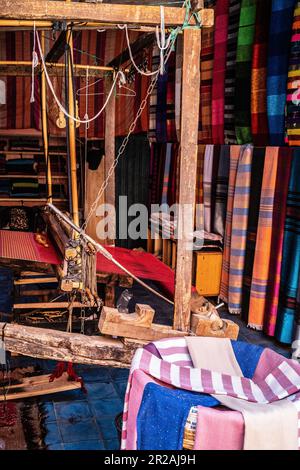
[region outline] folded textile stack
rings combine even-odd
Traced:
[[[35,161],[33,155],[32,158],[28,157],[24,158],[8,158],[6,162],[6,172],[9,174],[30,174],[35,174],[37,169],[37,164]]]
[[[269,349],[243,342],[217,338],[193,337],[157,340],[137,350],[133,359],[125,398],[122,435],[122,449],[131,450],[179,450],[184,447],[199,450],[300,450],[300,364]]]
[[[170,239],[177,239],[177,218],[167,213],[159,212],[151,213],[150,220],[151,231],[155,233],[160,234],[163,238]],[[198,250],[203,249],[222,249],[223,245],[223,239],[220,235],[212,233],[207,232],[204,230],[195,230],[193,236],[194,234],[194,248]]]
[[[39,185],[37,181],[32,179],[27,179],[25,180],[15,180],[12,182],[11,189],[11,194],[12,196],[25,197],[34,197],[38,195],[39,195]]]

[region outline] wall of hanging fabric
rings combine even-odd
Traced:
[[[0,76],[6,87],[6,104],[0,104],[0,129],[41,129],[39,86],[39,78],[35,78],[35,102],[30,104],[31,88],[31,77]],[[74,31],[74,63],[86,65],[105,65],[119,54],[127,45],[124,31],[109,31],[105,32],[89,31]],[[149,81],[148,77],[136,74],[132,83],[128,86],[134,90],[136,96],[123,96],[127,93],[117,93],[116,100],[116,136],[127,135],[129,127],[135,116],[141,102],[145,95]],[[0,60],[32,61],[33,33],[28,31],[0,33]],[[102,107],[104,100],[104,80],[97,81],[99,77],[89,77],[89,84],[96,83],[89,88],[88,105],[88,111],[89,117],[94,116]],[[65,136],[66,130],[58,127],[56,123],[59,116],[59,109],[48,88],[47,101],[47,109],[50,134],[56,136]],[[104,112],[100,117],[90,123],[88,131],[88,138],[96,137],[104,138]],[[65,105],[64,78],[58,75],[50,77],[59,100]],[[135,132],[146,132],[148,128],[148,110],[147,105],[137,124]],[[78,100],[79,117],[83,119],[86,111],[86,94],[84,90],[75,95]],[[54,44],[56,36],[50,32],[45,32],[45,54],[49,51]],[[86,77],[74,77],[75,92],[86,85]],[[84,138],[85,130],[85,125],[81,124],[78,131],[80,136]],[[133,42],[139,34],[135,32],[130,32],[130,38]],[[146,53],[142,52],[140,57],[135,58],[139,62]]]
[[[300,78],[299,72],[300,56],[299,40],[300,2],[292,0],[206,0],[205,7],[215,9],[215,22],[214,27],[202,30],[201,77],[199,85],[201,93],[198,142],[205,144],[241,144],[251,143],[257,146],[282,146],[286,144],[293,146],[300,144],[299,132]],[[180,108],[180,86],[182,59],[182,43],[178,41],[175,52],[166,68],[166,74],[159,78],[157,87],[151,98],[150,125],[151,142],[165,143],[178,141]],[[153,49],[153,68],[157,65],[158,51]]]

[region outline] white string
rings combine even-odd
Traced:
[[[86,97],[85,108],[85,112],[84,119],[87,121],[89,120],[88,111],[88,94],[89,80],[89,76],[88,67],[86,70],[86,94],[85,99]],[[87,132],[89,128],[89,123],[90,122],[86,122],[85,126],[85,130],[86,138],[87,140]]]
[[[131,60],[132,64],[139,74],[146,76],[153,76],[159,73],[163,76],[164,70],[164,63],[165,65],[164,56],[164,51],[168,49],[171,41],[172,36],[171,33],[166,41],[165,31],[164,8],[163,6],[160,6],[161,17],[160,34],[159,32],[159,28],[160,27],[156,26],[156,35],[157,45],[160,51],[160,64],[159,69],[152,72],[145,72],[138,67],[134,59],[129,38],[128,29],[128,25],[126,24],[122,25],[118,24],[118,28],[125,31],[126,38],[129,55]]]
[[[91,118],[87,119],[83,119],[83,120],[69,114],[68,112],[61,103],[56,95],[54,88],[51,81],[47,70],[46,65],[42,51],[40,42],[38,32],[36,32],[36,36],[38,48],[44,71],[47,82],[53,96],[57,104],[60,109],[64,114],[66,116],[74,121],[82,124],[86,124],[91,122],[98,118],[102,114],[106,107],[110,99],[113,92],[119,76],[124,76],[123,72],[119,71],[117,72],[113,82],[112,86],[104,103],[104,104],[97,114]]]
[[[35,69],[38,65],[38,58],[35,48],[36,50],[36,25],[34,20],[33,31],[33,41],[32,60],[32,67],[31,86],[31,92],[30,103],[34,103],[35,101]]]

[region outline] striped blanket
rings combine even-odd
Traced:
[[[300,364],[295,361],[286,358],[267,348],[262,351],[257,351],[257,346],[232,341],[232,346],[238,362],[237,350],[240,344],[245,347],[240,357],[247,356],[249,360],[245,361],[244,367],[240,366],[244,376],[233,376],[210,370],[193,368],[192,362],[185,338],[176,338],[157,341],[137,350],[132,362],[125,398],[123,418],[122,440],[121,449],[132,449],[136,448],[135,436],[136,430],[133,422],[133,428],[127,426],[132,417],[127,413],[136,398],[135,391],[131,384],[135,371],[141,371],[153,381],[163,386],[217,396],[225,396],[239,398],[248,402],[263,404],[274,403],[280,400],[288,400],[295,405],[298,416],[298,430],[294,430],[298,435],[298,447],[300,447]],[[254,366],[252,372],[244,369],[249,362]],[[255,355],[257,360],[252,360]]]

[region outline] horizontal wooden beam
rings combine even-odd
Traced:
[[[135,6],[131,5],[95,3],[70,3],[62,1],[40,0],[1,0],[0,18],[5,19],[19,20],[66,21],[95,22],[119,24],[157,25],[161,22],[160,6],[145,6],[139,5]],[[179,26],[184,23],[185,15],[185,9],[170,7],[165,7],[164,11],[165,15],[165,26]],[[200,12],[203,27],[213,26],[213,10],[206,9]]]
[[[0,76],[31,76],[32,72],[32,65],[31,61],[0,61]],[[103,66],[94,66],[90,65],[74,64],[74,76],[81,77],[79,76],[86,77],[86,71],[88,68],[89,76],[100,76],[107,72],[114,71],[113,67]],[[65,72],[64,71],[65,63],[47,63],[47,69],[49,76],[64,76]],[[40,73],[42,68],[39,64],[35,69],[35,74]]]
[[[12,324],[0,323],[0,330],[1,338],[3,338],[6,350],[14,353],[37,358],[86,364],[93,364],[101,366],[108,366],[126,368],[130,367],[135,348],[126,346],[120,340],[97,336],[86,336],[81,334],[61,332],[62,331]]]

